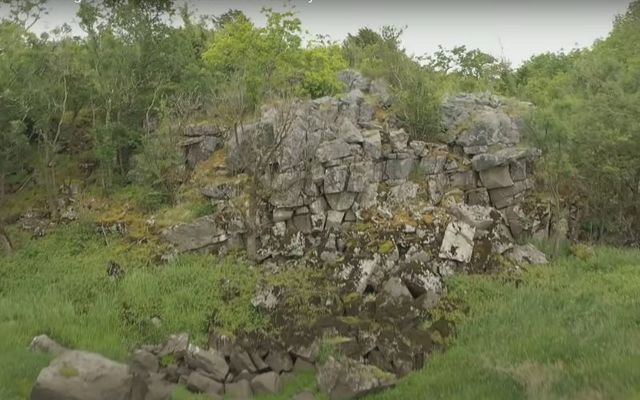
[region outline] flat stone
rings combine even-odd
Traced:
[[[196,220],[191,223],[174,226],[164,233],[164,239],[174,245],[179,252],[184,252],[198,250],[221,242],[227,239],[226,231],[218,226],[212,217],[206,216]]]
[[[273,222],[276,223],[284,221],[286,221],[292,218],[294,213],[292,210],[281,209],[277,209],[273,211]]]
[[[516,204],[522,196],[521,195],[527,188],[527,181],[522,181],[518,182],[515,182],[513,186],[508,187],[489,190],[490,197],[493,204],[496,208],[500,209]]]
[[[347,142],[340,138],[325,142],[321,143],[316,151],[316,157],[321,163],[325,163],[331,161],[343,158],[349,156],[351,152]]]
[[[469,171],[456,172],[450,175],[450,181],[449,183],[450,187],[465,190],[476,189],[476,182],[475,175],[473,171],[469,170]]]
[[[324,183],[324,193],[327,194],[339,193],[344,191],[346,187],[347,180],[349,172],[348,167],[344,165],[340,165],[332,168],[327,168],[325,172]]]
[[[390,159],[386,161],[384,174],[386,179],[393,180],[400,180],[407,179],[411,173],[414,164],[414,160],[410,158],[405,159]]]
[[[493,189],[507,187],[512,186],[514,183],[511,177],[509,167],[508,165],[504,165],[483,170],[479,173],[482,185],[488,189]]]
[[[342,192],[340,193],[326,194],[325,197],[328,203],[332,210],[341,211],[345,211],[349,209],[355,203],[356,193],[346,192]]]
[[[475,155],[472,159],[472,166],[477,171],[481,171],[498,166],[507,164],[513,161],[525,159],[533,159],[538,157],[542,154],[539,149],[529,148],[519,148],[511,147],[494,152]]]
[[[473,238],[474,239],[476,229],[465,223],[461,222],[450,222],[446,229],[440,250],[439,257],[444,259],[448,259],[460,262],[468,263],[471,259],[474,246]]]

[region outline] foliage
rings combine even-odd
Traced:
[[[304,75],[302,82],[302,89],[313,98],[335,95],[343,90],[343,85],[338,78],[338,71],[344,70],[347,66],[340,48],[336,45],[321,46],[314,45],[304,50],[302,68]]]
[[[142,138],[142,151],[134,158],[134,167],[131,171],[131,175],[135,182],[158,192],[165,200],[172,204],[176,202],[176,195],[185,175],[183,153],[179,142],[180,138],[177,131],[166,124],[156,131]]]
[[[520,68],[515,75],[519,95],[534,102],[538,107],[531,121],[532,138],[545,155],[541,177],[548,187],[553,187],[557,197],[567,200],[562,209],[575,202],[584,212],[580,217],[583,237],[594,240],[613,240],[624,243],[637,243],[640,239],[636,228],[640,222],[640,211],[638,207],[640,196],[640,160],[637,156],[640,151],[640,124],[634,116],[640,112],[639,80],[640,70],[640,29],[640,15],[638,1],[630,5],[628,13],[617,19],[612,32],[607,38],[594,44],[593,48],[558,54],[545,54],[534,57]]]

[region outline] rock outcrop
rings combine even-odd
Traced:
[[[286,326],[278,339],[285,350],[257,356],[248,349],[229,353],[231,371],[247,373],[246,380],[254,391],[268,392],[279,386],[276,375],[286,373],[300,360],[315,362],[312,350],[323,340],[330,340],[355,366],[347,368],[357,375],[324,373],[321,384],[332,398],[356,395],[387,385],[365,377],[369,367],[399,378],[422,366],[433,350],[444,348],[444,340],[452,331],[448,320],[433,320],[431,313],[447,290],[442,279],[456,272],[489,272],[504,264],[546,263],[545,257],[532,246],[517,246],[517,240],[528,235],[543,235],[549,231],[548,214],[525,201],[535,184],[531,172],[539,150],[524,146],[526,133],[521,116],[531,105],[486,94],[463,94],[446,98],[442,106],[445,143],[413,138],[392,120],[378,117],[392,99],[382,83],[369,80],[350,70],[340,76],[351,91],[338,98],[328,97],[295,103],[286,133],[269,167],[259,172],[262,188],[255,223],[247,224],[242,213],[229,203],[248,194],[238,176],[229,176],[221,182],[213,182],[201,191],[216,206],[217,214],[165,231],[165,237],[179,251],[205,251],[220,254],[245,245],[249,226],[256,226],[258,262],[280,268],[304,264],[322,268],[326,279],[335,283],[336,299],[326,299],[327,313],[305,328]],[[241,135],[225,142],[228,170],[236,174],[255,172],[242,161],[251,145],[274,135],[276,109],[266,107],[258,121],[245,127]],[[253,305],[281,320],[288,320],[281,288],[264,286],[257,288]],[[344,365],[335,361],[328,370],[339,371]]]

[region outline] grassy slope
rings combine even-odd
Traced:
[[[26,347],[33,336],[45,332],[70,347],[95,351],[119,360],[125,359],[129,348],[141,343],[156,343],[171,332],[189,331],[198,343],[205,343],[208,320],[216,320],[218,325],[230,330],[239,327],[253,329],[261,327],[263,322],[250,305],[257,278],[256,272],[245,265],[203,256],[182,257],[169,265],[158,267],[147,266],[144,245],[129,245],[114,237],[109,239],[110,246],[105,245],[104,238],[92,232],[92,228],[74,225],[61,230],[41,240],[23,242],[19,251],[11,257],[0,258],[0,400],[26,399],[38,371],[48,363],[48,358],[27,352]],[[117,261],[127,272],[121,281],[111,281],[106,274],[108,260]],[[162,318],[163,325],[157,329],[150,321],[155,316]]]
[[[640,252],[601,249],[595,258],[585,262],[567,259],[547,267],[530,268],[518,289],[512,281],[486,277],[459,277],[451,282],[451,293],[471,306],[471,312],[459,326],[459,336],[448,352],[434,356],[426,368],[401,382],[397,388],[373,397],[377,399],[540,399],[571,398],[581,399],[640,398],[640,283]],[[257,278],[256,272],[247,266],[208,257],[183,257],[167,267],[147,266],[144,246],[130,246],[112,237],[108,248],[102,238],[77,224],[39,241],[24,240],[17,255],[0,259],[0,400],[26,399],[37,372],[49,362],[48,357],[25,351],[31,337],[45,332],[73,347],[96,351],[117,359],[124,359],[130,347],[142,342],[155,342],[170,332],[189,331],[195,334],[197,341],[204,342],[207,322],[212,317],[229,330],[235,327],[260,328],[264,321],[250,309],[249,300]],[[115,283],[106,278],[106,263],[113,258],[127,270],[124,280]],[[303,388],[314,388],[313,377],[303,376],[296,380],[284,395],[272,397],[268,400],[286,399]],[[149,322],[152,316],[160,316],[164,322],[159,330]],[[199,398],[181,391],[175,400],[193,400]]]
[[[445,354],[436,355],[424,370],[416,373],[404,381],[395,389],[373,397],[374,400],[412,399],[640,399],[640,256],[640,251],[599,249],[596,257],[585,262],[569,258],[545,267],[533,267],[526,273],[523,284],[516,288],[514,282],[502,281],[489,277],[461,277],[452,282],[453,295],[463,298],[471,307],[470,316],[460,325],[459,335],[454,344]]]

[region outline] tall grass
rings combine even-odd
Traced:
[[[640,251],[624,250],[600,248],[593,258],[583,261],[572,258],[561,259],[549,266],[529,268],[518,285],[514,281],[485,276],[465,276],[455,278],[450,284],[451,294],[470,305],[470,314],[460,325],[457,339],[447,352],[434,355],[424,370],[415,373],[392,390],[371,398],[376,400],[409,399],[640,399]]]
[[[39,370],[48,364],[48,357],[28,352],[26,347],[34,336],[45,333],[69,347],[98,352],[117,360],[124,360],[132,347],[144,343],[155,343],[171,333],[186,331],[200,344],[205,343],[209,324],[228,331],[239,329],[255,330],[264,328],[265,321],[249,304],[257,282],[257,272],[245,264],[203,256],[184,256],[167,265],[151,266],[141,250],[133,251],[129,245],[116,238],[109,239],[110,247],[90,226],[73,224],[41,240],[29,241],[13,256],[0,259],[0,400],[26,399]],[[126,271],[122,279],[112,279],[107,274],[107,262],[116,261]],[[163,322],[158,328],[151,322],[155,316]]]

